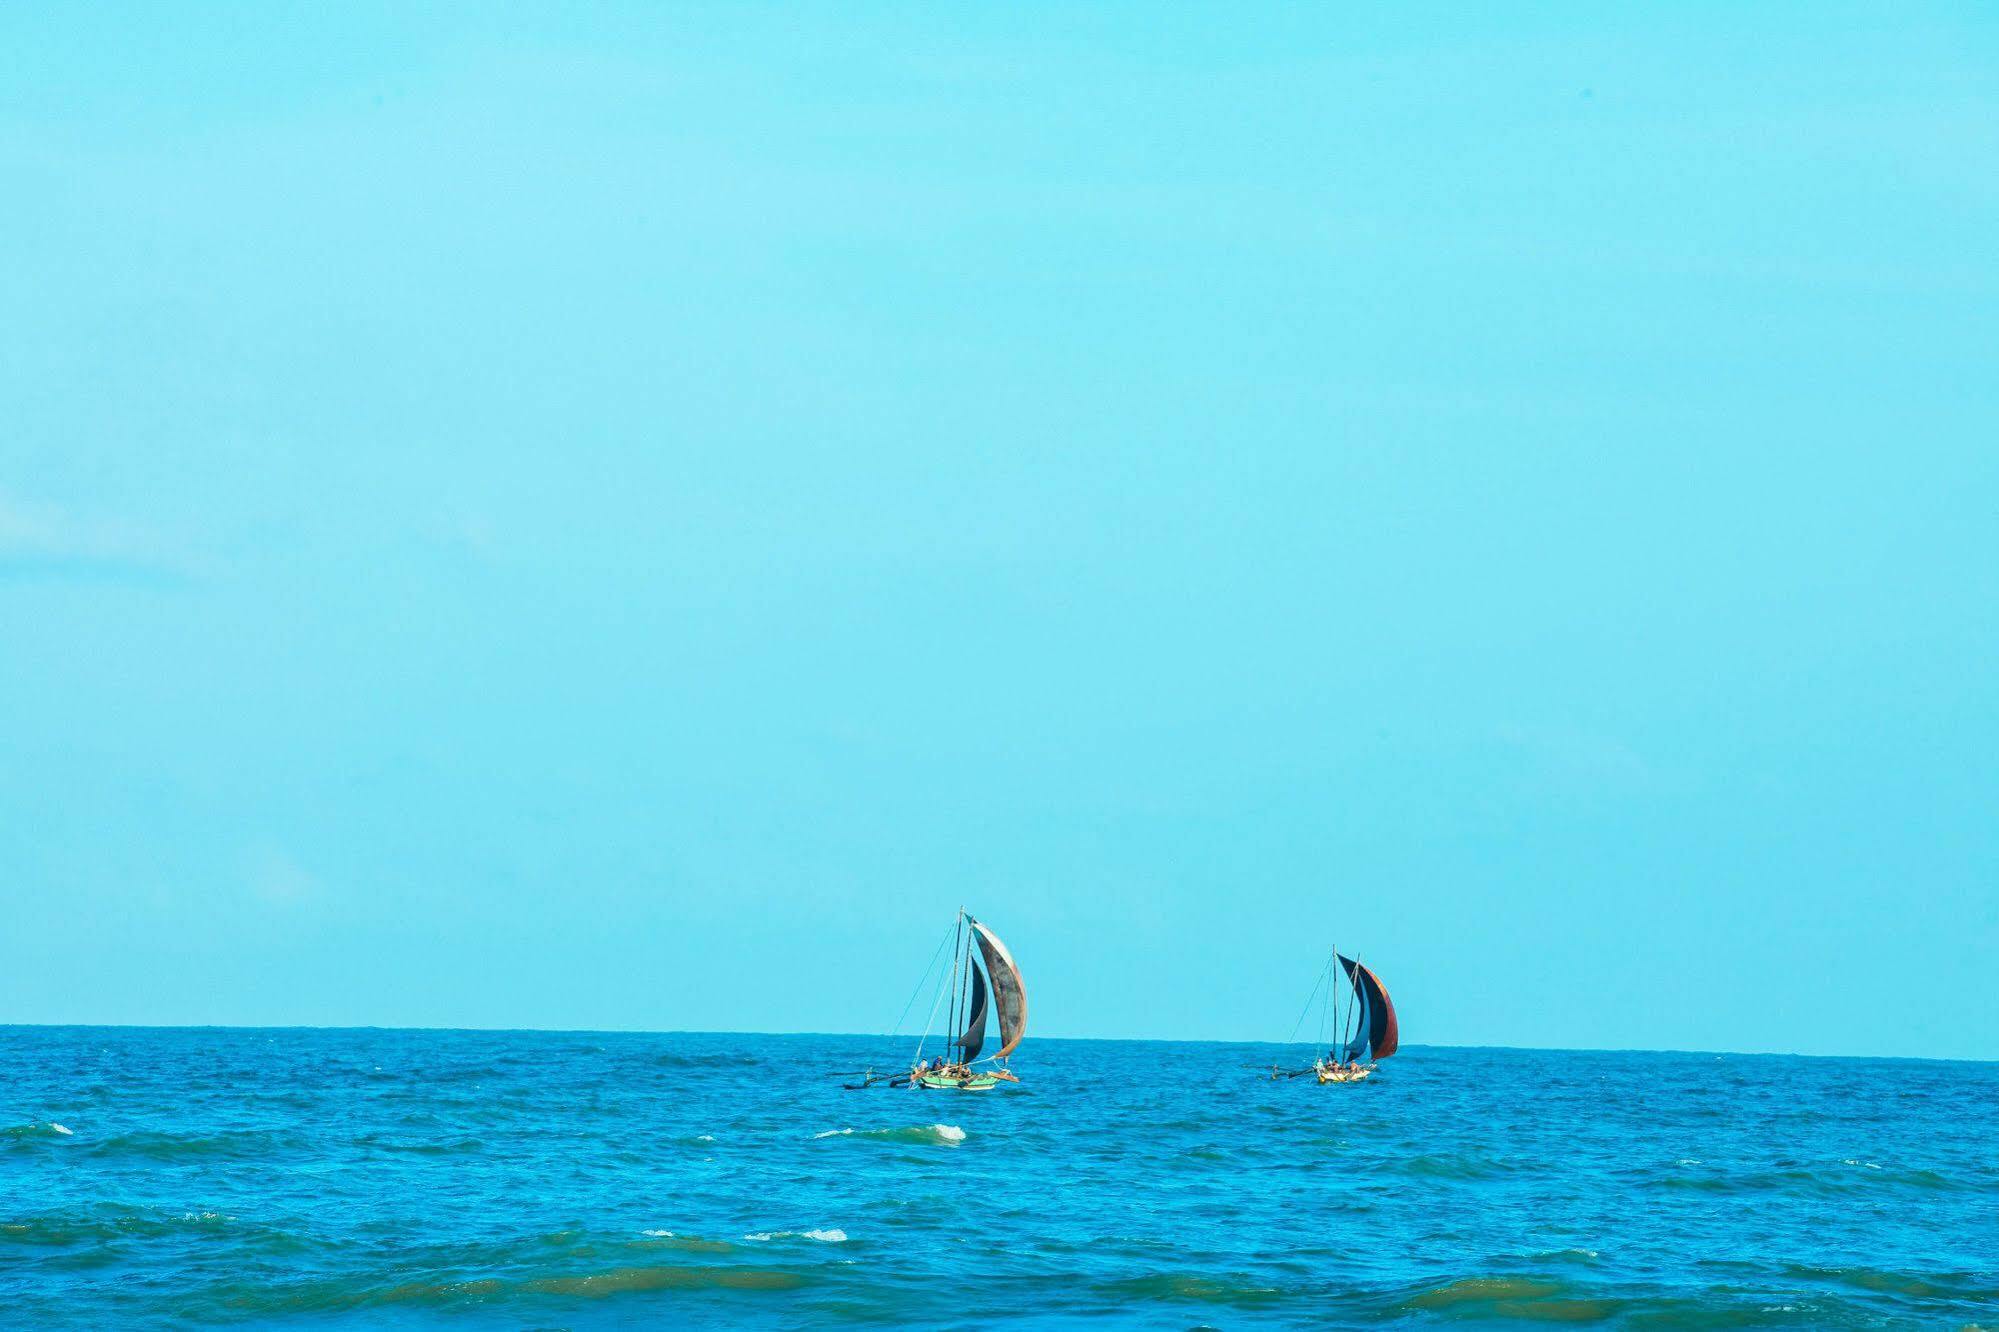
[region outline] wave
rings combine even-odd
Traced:
[[[1475,1277],[1458,1279],[1441,1286],[1428,1289],[1404,1301],[1405,1306],[1414,1309],[1445,1309],[1456,1305],[1505,1300],[1528,1300],[1545,1298],[1563,1292],[1565,1288],[1560,1283],[1529,1278]]]
[[[1507,1162],[1467,1154],[1463,1155],[1418,1155],[1401,1158],[1392,1163],[1391,1168],[1403,1173],[1425,1178],[1467,1180],[1487,1180],[1515,1173],[1517,1168]]]
[[[1788,1276],[1825,1282],[1880,1294],[1888,1294],[1919,1300],[1980,1301],[1999,1300],[1999,1287],[1988,1278],[1950,1272],[1934,1272],[1921,1275],[1862,1267],[1817,1267],[1792,1263],[1784,1268]]]
[[[262,1132],[194,1135],[145,1130],[126,1133],[91,1144],[90,1149],[94,1155],[135,1155],[163,1161],[190,1158],[266,1158],[275,1150],[298,1145],[295,1139]]]
[[[642,1239],[634,1243],[633,1247],[644,1250],[655,1249],[669,1249],[686,1252],[705,1253],[726,1253],[737,1247],[729,1241],[703,1239],[690,1236],[681,1236],[670,1230],[658,1229],[649,1229],[642,1232]]]
[[[1591,1322],[1614,1318],[1627,1307],[1625,1301],[1589,1296],[1552,1280],[1527,1277],[1471,1277],[1430,1288],[1404,1299],[1400,1307],[1405,1311],[1431,1313],[1457,1317],[1492,1318],[1528,1321]]]
[[[1887,1187],[1926,1191],[1952,1192],[1966,1189],[1967,1185],[1931,1169],[1891,1169],[1875,1163],[1846,1158],[1836,1165],[1795,1166],[1735,1173],[1669,1174],[1650,1181],[1651,1187],[1683,1191],[1725,1194],[1735,1193],[1804,1192],[1825,1195],[1844,1195],[1860,1190],[1874,1191]]]
[[[475,1137],[458,1138],[449,1140],[401,1140],[376,1134],[368,1134],[353,1140],[355,1146],[377,1151],[429,1156],[477,1154],[485,1150],[485,1142]]]
[[[528,1293],[601,1297],[630,1292],[697,1287],[716,1287],[739,1290],[792,1290],[804,1284],[803,1275],[780,1271],[731,1268],[635,1267],[577,1276],[532,1279],[521,1283],[518,1288]]]
[[[495,1064],[436,1068],[410,1071],[410,1076],[420,1079],[426,1085],[465,1083],[481,1084],[496,1081],[503,1081],[514,1075],[510,1069]],[[377,1067],[376,1072],[383,1071]]]
[[[1613,1322],[1691,1328],[1790,1325],[1828,1326],[1839,1311],[1812,1304],[1774,1303],[1747,1287],[1714,1286],[1697,1295],[1652,1294],[1642,1297],[1606,1294],[1599,1288],[1580,1287],[1543,1275],[1467,1277],[1422,1289],[1379,1311],[1385,1317],[1421,1315],[1453,1321],[1558,1322]],[[1561,1261],[1566,1254],[1591,1254],[1589,1250],[1566,1250],[1541,1257]]]
[[[1587,1264],[1596,1262],[1600,1256],[1598,1250],[1586,1248],[1568,1248],[1560,1250],[1544,1251],[1533,1255],[1530,1261],[1537,1262],[1553,1262],[1577,1264]]]
[[[60,1123],[50,1122],[33,1123],[0,1128],[0,1139],[19,1140],[36,1140],[53,1139],[73,1136],[73,1131]]]
[[[213,1211],[176,1211],[110,1206],[106,1205],[69,1212],[53,1212],[0,1222],[0,1244],[48,1247],[182,1234],[192,1231],[208,1231],[235,1224],[237,1217]]]
[[[880,1141],[954,1146],[966,1141],[966,1132],[958,1126],[938,1123],[933,1125],[863,1130],[849,1128],[830,1130],[812,1135],[814,1140],[847,1137]]]
[[[561,1296],[597,1299],[642,1292],[704,1288],[743,1291],[790,1291],[807,1283],[804,1275],[783,1270],[728,1267],[630,1266],[597,1271],[525,1278],[492,1277],[455,1281],[419,1280],[385,1285],[352,1278],[272,1285],[233,1283],[205,1291],[206,1303],[233,1317],[271,1317],[288,1314],[341,1312],[396,1305],[481,1305],[522,1296]]]
[[[656,1055],[651,1061],[655,1066],[665,1068],[716,1068],[757,1066],[763,1062],[759,1056],[742,1053],[682,1053],[669,1052]]]
[[[1252,1306],[1269,1304],[1286,1297],[1288,1292],[1276,1287],[1246,1284],[1234,1279],[1183,1273],[1159,1274],[1100,1283],[1097,1290],[1119,1302],[1144,1301],[1182,1302]]]
[[[785,1231],[752,1233],[744,1236],[744,1240],[759,1243],[791,1238],[801,1238],[830,1243],[845,1243],[849,1239],[843,1229],[814,1229],[801,1232]]]

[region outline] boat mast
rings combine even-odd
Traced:
[[[958,910],[954,933],[953,963],[950,985],[950,1011],[946,1034],[947,1047],[946,1062],[955,1062],[950,1043],[955,1041],[958,1031],[959,969],[963,936],[964,911],[962,905]]]
[[[1338,990],[1341,972],[1338,949],[1336,943],[1329,964],[1328,988],[1333,1015],[1333,1031],[1334,1045],[1328,1052],[1336,1056],[1344,1053],[1340,1036],[1342,1030],[1341,999]]]
[[[972,1015],[972,998],[974,967],[971,957],[973,942],[968,933],[966,944],[966,963],[962,980],[962,987],[964,998],[962,1010],[965,1026],[969,1027]],[[966,1047],[962,1043],[958,1047],[957,1061],[969,1065],[970,1061],[966,1056]],[[965,1028],[960,1028],[961,1036]]]
[[[1325,994],[1322,1000],[1322,1016],[1320,1032],[1321,1037],[1320,1044],[1324,1044],[1329,1014],[1336,1027],[1337,1021],[1337,996],[1334,990],[1333,978],[1329,975]],[[1314,1053],[1315,1062],[1320,1056],[1316,1049]],[[1337,954],[1335,949],[1335,959]]]
[[[1363,1049],[1368,1057],[1372,1057],[1371,1041],[1367,1032],[1361,1029],[1369,1017],[1366,1007],[1365,996],[1359,981],[1360,962],[1357,956],[1354,960],[1355,973],[1349,980],[1355,996],[1351,1018],[1354,1026],[1353,1044]],[[1359,1062],[1357,1054],[1355,1062]]]

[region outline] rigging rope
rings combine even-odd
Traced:
[[[1319,986],[1326,980],[1326,973],[1332,968],[1333,962],[1329,959],[1319,976],[1307,1001],[1292,1029],[1286,1043],[1295,1043],[1297,1034],[1305,1017],[1309,1015],[1314,1003],[1319,998]]]
[[[946,992],[956,987],[947,984],[940,986],[914,1056],[914,1061],[921,1061],[922,1052]],[[948,937],[955,942],[960,924],[954,921],[953,931]],[[956,953],[955,946],[953,951],[954,975],[950,978],[955,980],[955,971]]]
[[[925,969],[891,1032],[891,1038],[898,1036],[911,1008],[931,974],[951,937],[951,931],[947,930],[944,934]]]

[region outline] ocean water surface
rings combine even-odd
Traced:
[[[214,1325],[532,1327],[1107,1320],[1171,1327],[1302,1323],[1413,1326],[1522,1319],[1630,1326],[1941,1327],[1999,1324],[1999,1065],[1704,1055],[1408,1048],[1350,1088],[1261,1077],[1277,1046],[1029,1040],[1013,1064],[1024,1085],[984,1094],[844,1089],[825,1071],[894,1065],[909,1043],[862,1037],[194,1029],[0,1028],[0,1325],[63,1327]]]

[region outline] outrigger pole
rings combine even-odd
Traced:
[[[828,1074],[827,1076],[848,1077],[857,1076],[863,1079],[860,1083],[843,1083],[843,1090],[862,1090],[878,1084],[884,1084],[892,1088],[905,1085],[911,1080],[908,1074],[878,1075],[871,1068],[857,1073],[841,1072]]]

